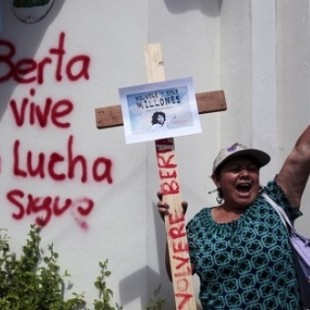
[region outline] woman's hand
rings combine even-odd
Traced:
[[[163,202],[162,200],[163,196],[162,192],[158,191],[160,192],[157,192],[157,196],[159,200],[158,204],[157,202],[157,207],[161,217],[164,222],[165,219],[165,215],[166,217],[169,213],[169,206],[168,204]],[[181,204],[182,210],[183,210],[183,214],[185,215],[188,207],[188,203],[185,201],[184,200]]]

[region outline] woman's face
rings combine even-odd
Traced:
[[[255,164],[250,158],[242,157],[237,157],[227,162],[221,169],[217,176],[213,176],[213,180],[218,188],[221,188],[223,193],[224,203],[225,204],[231,207],[245,207],[253,203],[256,198],[258,194],[259,188],[259,168]]]
[[[158,113],[157,120],[159,124],[163,124],[164,122],[164,116],[160,114],[159,115]]]

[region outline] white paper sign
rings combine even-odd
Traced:
[[[120,88],[119,91],[123,116],[126,143],[133,143],[187,135],[201,132],[199,116],[192,78],[183,78],[180,79],[154,83],[150,83],[132,87]]]

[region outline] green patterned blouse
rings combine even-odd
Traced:
[[[204,310],[211,310],[216,309],[261,310],[299,310],[299,299],[298,286],[288,237],[285,228],[276,212],[260,194],[256,200],[238,220],[225,224],[219,224],[213,221],[211,214],[211,208],[204,208],[189,221],[187,228],[191,261],[195,266],[195,271],[200,279],[200,292],[199,297]],[[273,199],[284,208],[290,219],[294,221],[302,213],[297,209],[292,208],[281,189],[277,185],[275,181],[270,181],[263,190]]]

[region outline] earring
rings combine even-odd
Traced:
[[[223,195],[222,189],[220,188],[217,189],[218,195],[216,198],[216,202],[217,200],[218,204],[222,204],[223,200],[224,200]]]
[[[223,200],[224,199],[218,196],[216,199],[216,200],[218,204],[222,204]]]

